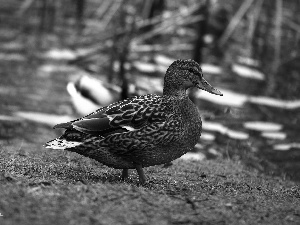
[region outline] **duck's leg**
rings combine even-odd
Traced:
[[[128,178],[129,176],[129,174],[128,169],[123,169],[122,172],[121,179],[124,180]]]
[[[139,176],[139,180],[140,184],[145,184],[146,180],[146,176],[145,175],[141,164],[135,164],[135,167]]]

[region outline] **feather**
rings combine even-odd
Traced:
[[[164,80],[164,88],[162,96],[154,95],[147,95],[135,97],[116,102],[105,107],[101,108],[86,116],[70,122],[56,125],[54,128],[66,128],[65,133],[59,138],[46,143],[46,147],[51,148],[68,150],[97,160],[111,167],[124,169],[123,173],[123,178],[127,177],[127,169],[137,169],[141,183],[144,183],[146,179],[141,168],[143,167],[166,163],[178,158],[193,148],[196,144],[201,134],[202,124],[200,116],[197,107],[188,97],[186,93],[186,89],[192,87],[198,87],[214,94],[223,95],[208,84],[204,79],[200,66],[194,60],[176,60],[167,70]]]

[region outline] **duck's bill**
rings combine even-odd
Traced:
[[[210,93],[218,95],[223,96],[223,95],[220,91],[209,84],[206,80],[202,78],[201,82],[196,85],[197,87],[198,88],[206,91]]]

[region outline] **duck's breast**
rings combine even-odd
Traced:
[[[189,146],[191,148],[195,146],[199,139],[201,134],[202,127],[202,123],[200,115],[197,106],[188,98],[184,103],[183,101],[183,106],[179,109],[181,109],[181,113],[184,130],[183,137],[183,141],[185,146]]]

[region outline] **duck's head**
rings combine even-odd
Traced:
[[[169,67],[166,73],[164,81],[164,94],[173,94],[170,92],[182,91],[192,87],[196,87],[200,89],[204,90],[210,93],[218,95],[223,95],[220,91],[212,86],[204,79],[203,75],[202,70],[199,64],[193,60],[190,59],[186,60],[177,60],[172,63]]]

